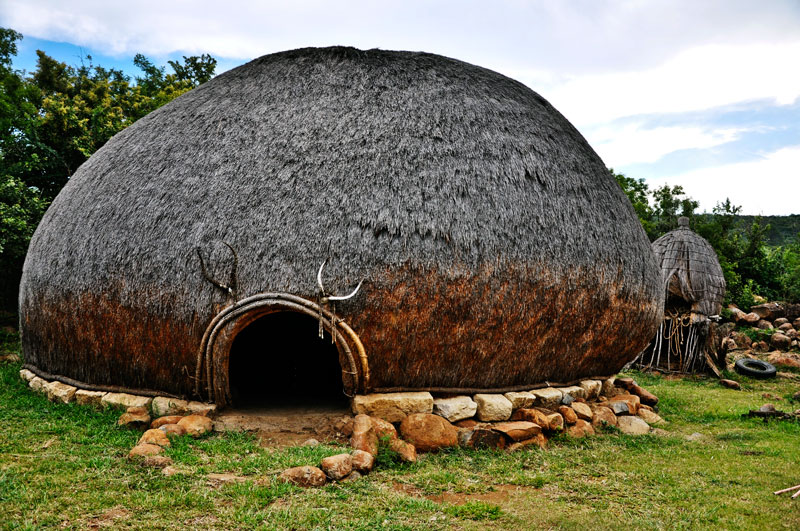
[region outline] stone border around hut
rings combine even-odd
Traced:
[[[380,446],[386,446],[403,462],[415,462],[418,454],[452,447],[505,449],[515,451],[530,445],[545,448],[548,438],[564,433],[570,437],[579,438],[596,434],[596,428],[615,425],[624,434],[640,435],[656,432],[654,427],[667,423],[655,412],[658,398],[636,384],[632,378],[611,378],[604,380],[583,380],[577,385],[492,394],[457,395],[433,394],[429,392],[404,392],[357,395],[350,402],[354,419],[345,429],[353,451],[325,458],[317,466],[302,466],[286,470],[279,477],[284,481],[306,487],[323,485],[330,481],[349,481],[369,473],[375,465]],[[217,405],[162,396],[152,397],[121,393],[85,390],[57,381],[48,381],[23,368],[19,374],[33,391],[44,393],[51,401],[125,410],[118,421],[118,425],[143,430],[144,434],[129,454],[130,458],[142,457],[147,465],[163,468],[166,475],[171,473],[171,459],[159,455],[164,447],[170,446],[169,436],[188,434],[196,437],[214,429],[211,419],[217,412]]]

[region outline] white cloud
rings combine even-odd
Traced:
[[[694,170],[682,174],[647,180],[652,188],[667,183],[671,185],[681,185],[689,196],[700,202],[700,210],[710,211],[718,203],[729,197],[733,204],[743,206],[743,214],[756,215],[777,215],[800,214],[800,145],[785,148],[766,154],[760,160],[731,164],[710,168]]]
[[[729,128],[711,129],[695,126],[678,126],[647,128],[641,123],[630,123],[620,126],[606,125],[584,131],[588,141],[609,167],[617,167],[638,163],[655,163],[665,155],[681,149],[706,149],[735,140],[739,135],[748,130],[743,128]]]

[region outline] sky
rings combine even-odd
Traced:
[[[157,64],[184,56],[208,53],[219,60],[218,73],[265,54],[302,47],[338,45],[436,53],[486,67],[520,81],[543,96],[577,127],[609,167],[630,177],[644,178],[650,186],[679,185],[708,212],[727,197],[749,215],[800,214],[800,0],[590,0],[394,1],[228,1],[0,0],[0,26],[13,28],[24,35],[15,64],[16,68],[34,70],[36,48],[68,64],[79,64],[83,55],[91,54],[94,64],[119,68],[134,76],[133,55],[143,53]]]

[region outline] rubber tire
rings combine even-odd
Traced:
[[[766,379],[775,377],[777,372],[775,367],[769,363],[757,359],[749,358],[743,358],[735,362],[734,368],[737,373],[757,379]]]

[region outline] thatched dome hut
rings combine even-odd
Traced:
[[[714,361],[709,357],[709,327],[713,319],[719,318],[726,287],[724,276],[716,252],[708,242],[689,228],[689,218],[679,217],[678,228],[655,240],[652,245],[653,251],[661,267],[666,306],[664,320],[649,348],[644,351],[639,363],[648,367],[656,366],[681,372],[693,372],[707,367],[713,370]]]
[[[225,405],[250,386],[309,388],[331,381],[346,393],[420,389],[439,391],[531,389],[539,384],[614,374],[648,343],[662,318],[663,296],[658,268],[631,206],[598,156],[574,127],[536,92],[495,72],[433,54],[334,48],[297,50],[265,56],[223,74],[138,121],[113,138],[81,167],[50,207],[31,243],[21,287],[20,306],[24,356],[32,371],[99,389],[126,389],[207,398]],[[332,301],[329,294],[343,295],[363,281],[360,291],[347,301]],[[321,295],[316,278],[322,261],[325,293]]]

